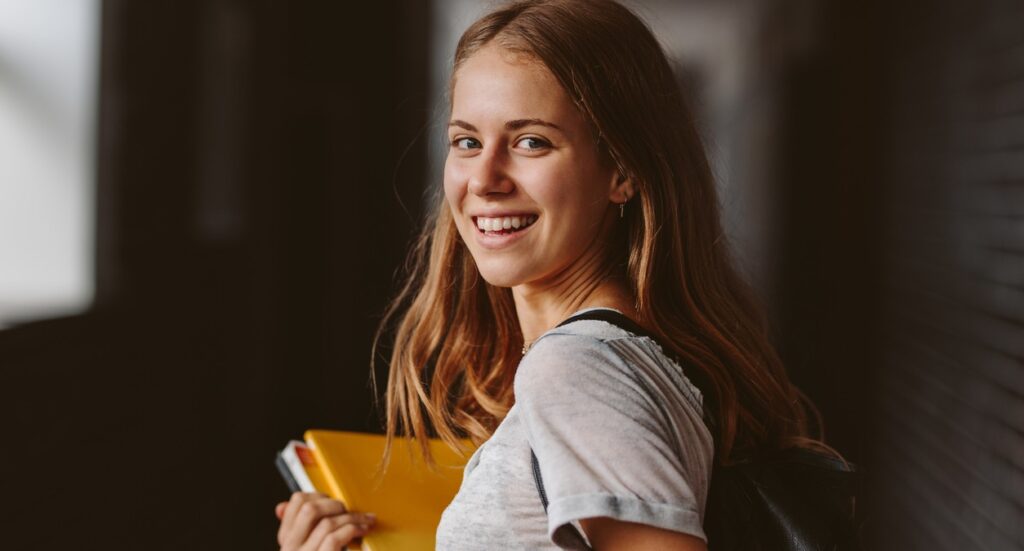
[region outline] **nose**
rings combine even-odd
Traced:
[[[469,192],[479,196],[485,196],[493,194],[508,194],[514,190],[514,183],[507,170],[508,159],[502,148],[494,147],[486,147],[475,157],[468,184]]]

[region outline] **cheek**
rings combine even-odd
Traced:
[[[602,187],[594,174],[570,167],[562,170],[550,171],[543,180],[543,185],[537,185],[532,191],[534,198],[540,203],[549,207],[567,221],[571,221],[570,226],[582,231],[580,226],[595,216],[599,216],[604,206]]]
[[[443,175],[443,189],[446,197],[450,204],[455,208],[461,195],[459,188],[455,167],[450,159],[446,159]]]
[[[446,202],[453,216],[457,230],[464,240],[467,236],[466,233],[468,229],[465,224],[465,218],[461,216],[462,210],[462,206],[467,190],[466,179],[461,176],[461,172],[456,163],[449,158],[445,162],[443,178],[443,189],[445,196]]]
[[[443,187],[445,195],[454,212],[461,211],[462,204],[468,192],[468,176],[465,169],[461,166],[459,160],[450,157],[446,159],[443,176]]]

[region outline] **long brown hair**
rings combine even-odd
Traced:
[[[809,435],[808,412],[816,412],[791,383],[769,338],[761,311],[750,289],[735,270],[721,225],[713,179],[697,129],[666,56],[647,26],[628,9],[611,0],[528,0],[511,3],[479,19],[465,31],[456,48],[453,77],[468,58],[489,43],[536,58],[551,71],[590,123],[600,146],[635,186],[637,201],[631,201],[624,224],[628,246],[622,250],[622,270],[634,297],[637,322],[649,329],[682,363],[696,369],[708,384],[715,422],[716,458],[719,463],[737,462],[761,450],[818,445]],[[513,404],[512,382],[521,354],[522,338],[509,289],[493,287],[481,278],[444,201],[439,201],[411,255],[406,283],[386,313],[377,339],[388,332],[389,320],[396,321],[386,396],[386,428],[389,440],[400,434],[417,440],[428,457],[427,439],[435,434],[457,448],[460,436],[480,443],[489,437]]]

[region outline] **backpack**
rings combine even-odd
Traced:
[[[704,527],[709,551],[857,551],[860,547],[854,512],[857,471],[855,467],[834,457],[806,449],[794,448],[759,456],[750,461],[726,466],[714,464],[705,510]],[[599,320],[613,324],[637,336],[655,338],[626,316],[611,309],[595,309],[578,314],[560,323],[559,327],[579,320]],[[546,513],[548,504],[537,458],[531,449],[533,476]],[[707,399],[706,384],[703,377],[688,372],[684,372]],[[582,535],[570,524],[576,545],[583,549],[590,549]],[[714,435],[714,420],[705,414],[705,420]]]

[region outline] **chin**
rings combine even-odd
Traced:
[[[495,272],[484,270],[480,270],[479,272],[482,278],[489,284],[496,287],[505,288],[510,288],[522,283],[516,278],[507,273]]]
[[[512,269],[504,262],[493,262],[491,263],[477,263],[477,269],[482,278],[489,284],[496,287],[510,288],[525,282],[525,276],[518,270]]]

